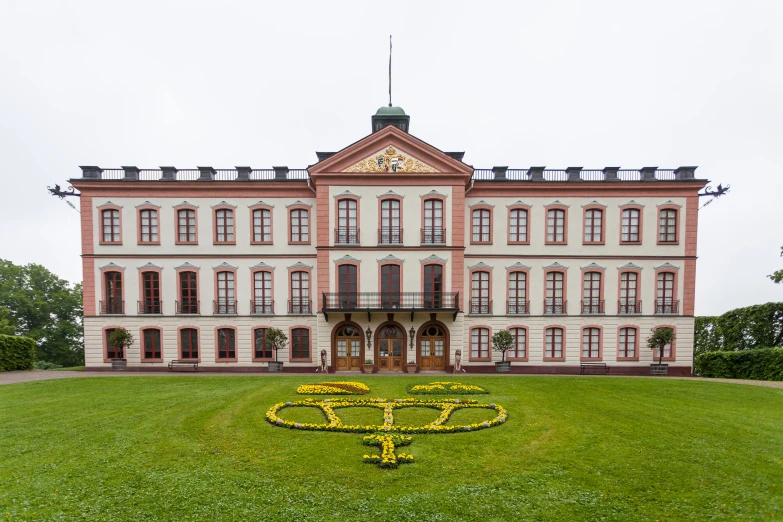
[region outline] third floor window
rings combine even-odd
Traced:
[[[565,210],[559,209],[550,209],[547,213],[547,234],[546,243],[565,243]]]
[[[358,217],[358,208],[357,201],[352,199],[342,199],[338,201],[338,224],[336,239],[335,243],[348,244],[354,244],[359,242]]]
[[[269,209],[257,209],[252,211],[252,218],[253,232],[252,243],[272,243],[272,237],[271,212]]]
[[[603,211],[599,209],[590,209],[585,212],[584,231],[584,243],[603,243],[603,238],[602,234],[603,228]]]
[[[622,211],[621,232],[621,243],[637,243],[641,241],[640,230],[640,219],[641,211],[638,209],[625,209]]]
[[[423,225],[421,243],[426,244],[432,244],[445,243],[445,233],[443,215],[443,201],[438,199],[426,199],[424,203]]]
[[[477,209],[472,211],[472,237],[471,241],[474,243],[487,243],[491,242],[491,212],[487,209]]]
[[[192,209],[183,209],[177,211],[177,239],[179,243],[196,243],[196,211]]]
[[[120,211],[115,209],[102,210],[102,237],[104,243],[118,243],[121,241],[120,218]]]
[[[659,220],[659,243],[677,243],[677,210],[671,209],[664,209],[660,211]]]
[[[309,243],[309,211],[306,209],[295,209],[290,211],[290,243]]]
[[[526,243],[528,240],[528,211],[525,209],[514,209],[510,211],[509,218],[509,242],[516,243]]]
[[[219,209],[215,211],[215,241],[218,243],[234,243],[234,215],[233,210],[227,209]]]
[[[139,243],[159,243],[158,228],[158,214],[157,210],[147,209],[139,210]]]

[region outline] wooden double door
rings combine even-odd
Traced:
[[[422,371],[445,371],[446,365],[446,358],[448,351],[448,339],[444,327],[437,325],[427,325],[419,338],[419,364]]]
[[[355,326],[348,325],[340,326],[335,334],[335,343],[333,349],[333,356],[335,363],[335,369],[338,371],[360,371],[363,362],[361,330]]]
[[[404,336],[401,328],[395,325],[388,325],[381,328],[378,334],[376,345],[376,358],[379,371],[402,371],[403,367],[405,363],[404,358]]]

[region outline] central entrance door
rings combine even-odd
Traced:
[[[402,330],[398,327],[394,325],[388,325],[381,328],[378,335],[377,348],[378,352],[377,357],[379,371],[402,371],[403,365],[403,350],[404,340]]]
[[[360,371],[362,362],[361,357],[361,332],[357,327],[346,325],[339,328],[335,335],[336,350],[335,367],[337,371]]]
[[[445,371],[447,343],[446,333],[442,327],[438,325],[430,325],[425,327],[420,340],[420,367],[422,371]]]

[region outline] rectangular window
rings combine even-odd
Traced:
[[[104,300],[101,307],[101,313],[106,314],[124,314],[124,305],[122,287],[122,272],[116,271],[106,271],[104,274]]]
[[[335,242],[341,244],[354,244],[359,243],[358,214],[358,210],[357,201],[352,199],[342,199],[338,201],[338,227]]]
[[[143,330],[143,358],[147,360],[152,359],[161,359],[161,330],[150,328]]]
[[[308,329],[304,328],[296,328],[292,330],[291,339],[292,359],[310,359],[310,333]]]
[[[526,273],[517,271],[509,274],[508,286],[509,303],[508,301],[507,313],[512,314],[529,314],[526,290]]]
[[[527,345],[527,328],[512,328],[509,330],[512,335],[514,342],[508,353],[508,358],[514,358],[523,359],[527,357],[526,347]]]
[[[625,358],[636,358],[636,350],[637,328],[621,328],[619,332],[619,346],[618,357]]]
[[[678,303],[674,298],[675,287],[674,284],[675,275],[671,272],[659,272],[657,278],[657,300],[656,313],[663,314],[670,314],[678,312]]]
[[[545,314],[561,314],[565,313],[564,284],[564,272],[548,272],[546,276],[546,287],[545,310]]]
[[[491,242],[490,232],[491,232],[490,220],[491,214],[489,209],[477,209],[472,211],[472,243],[487,243]]]
[[[424,302],[424,308],[433,309],[441,308],[443,304],[443,265],[424,265],[424,280],[423,284]]]
[[[183,271],[179,273],[179,286],[180,300],[178,304],[178,308],[177,313],[184,314],[199,314],[199,306],[197,286],[197,273],[193,271]]]
[[[185,209],[177,211],[177,225],[178,243],[196,243],[196,214],[195,210],[189,209]]]
[[[381,266],[381,306],[384,308],[399,308],[400,304],[400,284],[401,280],[400,267],[399,265],[386,264]]]
[[[528,241],[528,211],[524,209],[515,209],[510,211],[509,222],[509,241],[513,243],[519,242],[524,243]]]
[[[254,284],[254,297],[252,305],[252,313],[259,314],[274,314],[274,304],[272,296],[272,274],[268,271],[258,271],[253,274]]]
[[[272,240],[271,217],[271,211],[267,209],[258,209],[253,211],[253,243],[270,243]]]
[[[602,277],[600,272],[585,272],[583,278],[583,300],[582,313],[591,314],[597,314],[604,313],[603,301],[601,298],[601,281]]]
[[[445,230],[443,227],[443,201],[435,199],[429,199],[424,201],[424,219],[421,244],[438,244],[445,243]]]
[[[489,358],[489,330],[485,328],[474,328],[471,332],[471,358]]]
[[[381,202],[381,228],[380,232],[379,243],[386,244],[402,244],[402,232],[400,222],[400,201],[395,199],[386,199]]]
[[[603,215],[603,211],[599,209],[590,209],[585,212],[584,235],[584,243],[599,243],[603,242],[602,231]]]
[[[230,328],[222,328],[217,330],[218,344],[218,359],[236,359],[236,350],[235,346],[236,342],[235,337],[236,333],[234,329]]]
[[[140,243],[158,243],[158,210],[147,209],[139,211],[140,223]]]
[[[222,314],[236,314],[235,285],[235,277],[233,272],[222,271],[217,273],[218,293],[215,313]]]
[[[304,209],[295,209],[290,212],[290,222],[291,236],[290,241],[293,243],[305,243],[309,242],[309,211]]]
[[[619,314],[634,314],[641,313],[640,304],[637,300],[637,290],[638,274],[634,272],[624,272],[620,274]]]
[[[635,243],[640,242],[640,210],[636,209],[624,209],[622,212],[621,242],[626,243]]]
[[[139,309],[139,313],[146,314],[161,314],[160,285],[160,274],[157,272],[147,271],[142,273],[142,290],[143,294]]]
[[[489,297],[490,283],[489,272],[483,271],[478,271],[472,273],[471,290],[470,314],[488,314],[492,313]]]
[[[254,344],[254,359],[273,359],[273,350],[267,346],[266,339],[267,328],[257,328],[253,330]]]
[[[673,243],[677,242],[677,232],[676,228],[677,216],[677,211],[673,209],[665,209],[660,211],[659,224],[659,242],[664,243]]]
[[[120,211],[113,209],[102,210],[103,243],[118,243],[121,241],[120,230]]]
[[[563,358],[563,329],[559,328],[547,328],[545,335],[545,358]]]
[[[547,211],[547,242],[552,243],[565,243],[565,210],[559,209],[552,209]]]
[[[233,210],[227,209],[220,209],[215,211],[216,225],[216,243],[230,243],[234,242],[234,217]]]
[[[184,328],[180,330],[180,346],[181,350],[180,357],[182,359],[198,359],[199,353],[198,330],[194,328]]]
[[[291,300],[289,313],[298,314],[306,314],[311,313],[311,302],[309,296],[309,272],[297,271],[291,274]]]
[[[599,358],[600,354],[599,347],[600,349],[600,329],[596,328],[584,328],[582,336],[582,358]]]

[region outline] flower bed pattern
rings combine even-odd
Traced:
[[[304,384],[299,386],[296,390],[298,394],[311,395],[364,395],[370,391],[369,387],[363,383],[355,382],[342,381],[340,382],[326,382],[311,384]]]
[[[470,395],[473,394],[488,394],[489,391],[479,386],[465,383],[444,381],[440,382],[434,382],[427,384],[416,384],[407,386],[408,394],[431,395],[456,394]]]

